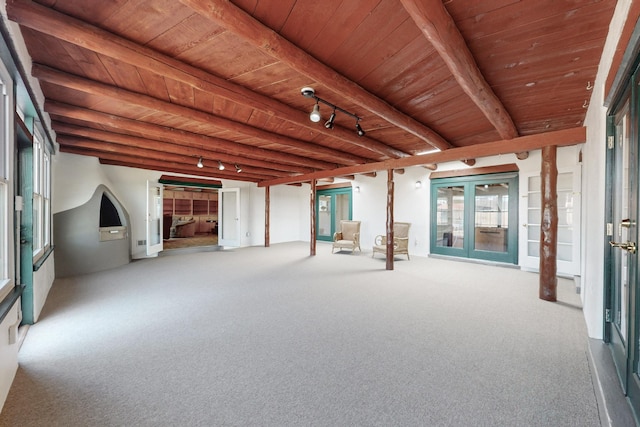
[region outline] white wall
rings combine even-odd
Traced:
[[[22,300],[18,299],[0,324],[0,341],[3,345],[0,345],[0,362],[1,366],[0,373],[0,411],[1,411],[9,392],[12,383],[18,368],[18,355],[19,345],[16,340],[10,341],[10,334],[17,335],[17,326],[22,318],[20,308]]]
[[[80,206],[86,203],[93,195],[97,187],[102,184],[110,189],[118,199],[120,195],[116,193],[111,182],[104,172],[103,166],[101,166],[97,158],[64,153],[57,153],[52,160],[53,191],[52,206],[52,213],[54,214]]]
[[[54,256],[49,256],[39,269],[33,273],[33,318],[34,322],[37,322],[45,303],[46,299],[55,279],[55,269]]]

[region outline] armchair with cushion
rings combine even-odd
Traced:
[[[394,248],[393,255],[406,254],[408,259],[410,261],[409,252],[409,230],[412,223],[400,222],[393,222],[393,229],[394,239],[393,246]],[[386,236],[378,235],[375,239],[373,249],[372,257],[374,257],[375,253],[380,253],[386,255],[387,249],[387,245],[386,247],[387,240]]]
[[[175,233],[174,237],[180,238],[189,237],[194,237],[196,229],[196,221],[191,217],[181,217],[176,220],[174,218],[175,226]]]
[[[340,231],[334,233],[332,252],[333,253],[336,248],[340,250],[343,249],[350,249],[353,253],[356,248],[361,251],[359,239],[361,221],[356,221],[342,220],[340,223]]]

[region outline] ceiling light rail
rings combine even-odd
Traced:
[[[314,99],[316,102],[309,116],[312,122],[318,122],[321,120],[320,107],[320,103],[324,104],[332,108],[332,113],[324,125],[328,129],[333,129],[337,111],[352,117],[356,120],[356,124],[355,124],[357,135],[361,137],[366,133],[362,128],[359,123],[361,119],[360,117],[333,104],[315,95],[315,90],[310,87],[304,87],[300,90],[303,97]]]

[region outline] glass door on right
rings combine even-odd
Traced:
[[[609,197],[607,214],[608,264],[608,276],[606,281],[605,304],[605,340],[609,345],[622,387],[637,414],[640,409],[640,371],[638,339],[638,324],[639,318],[637,310],[638,262],[637,246],[638,238],[638,173],[638,154],[637,125],[638,117],[631,107],[633,96],[626,99],[610,118],[611,122],[607,148],[608,160],[607,183]]]

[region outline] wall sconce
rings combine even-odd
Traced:
[[[360,193],[360,188],[359,186],[355,186],[354,189],[354,190],[356,193]]]
[[[236,165],[235,163],[236,172],[238,173],[242,172],[241,166],[240,168],[237,164]]]
[[[225,166],[220,162],[222,161],[218,161],[218,169],[221,171],[225,169]]]
[[[422,182],[418,180],[418,181],[415,182],[415,188],[418,189],[422,187]]]
[[[196,166],[199,168],[203,168],[204,164],[203,166],[203,160],[201,156],[200,156]]]
[[[315,95],[315,90],[310,87],[302,87],[301,92],[302,96],[309,98],[313,98],[316,102],[309,117],[312,122],[318,122],[322,119],[319,110],[319,103],[322,103],[332,108],[333,111],[329,119],[325,124],[326,129],[333,129],[336,116],[336,111],[339,111],[354,118],[356,121],[356,126],[357,135],[361,137],[365,135],[365,132],[359,124],[361,118],[356,115],[345,110]]]

